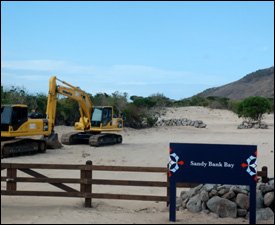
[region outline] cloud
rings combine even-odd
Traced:
[[[51,75],[55,75],[60,79],[79,87],[84,90],[93,94],[97,91],[109,93],[107,91],[116,90],[141,95],[149,95],[155,93],[172,93],[179,96],[189,96],[197,93],[191,93],[190,87],[196,87],[207,88],[222,84],[222,76],[211,76],[203,74],[197,74],[185,71],[170,70],[143,65],[114,65],[102,67],[93,65],[78,65],[70,62],[59,60],[13,60],[11,61],[1,61],[1,71],[2,75],[1,80],[5,84],[18,84],[23,85],[27,88],[47,92],[47,85],[45,85]],[[195,90],[199,88],[192,88]],[[175,96],[169,96],[175,98]]]
[[[34,71],[45,71],[49,72],[54,71],[59,71],[69,73],[74,73],[78,71],[83,72],[89,72],[91,71],[95,68],[91,66],[82,66],[74,65],[68,62],[59,60],[13,60],[11,61],[1,61],[1,69],[17,70]]]

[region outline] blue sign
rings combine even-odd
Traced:
[[[214,144],[210,144],[170,143],[169,179],[170,183],[170,221],[176,221],[176,182],[187,183],[197,183],[204,184],[208,183],[217,184],[225,184],[248,185],[250,186],[250,223],[256,223],[256,193],[257,171],[257,146],[253,145],[236,145]]]

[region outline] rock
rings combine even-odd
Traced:
[[[234,191],[230,191],[226,193],[222,196],[222,198],[229,199],[229,200],[234,198],[236,195]]]
[[[230,185],[221,185],[217,187],[218,192],[219,191],[223,189],[229,190],[232,186]]]
[[[236,198],[236,203],[241,209],[245,209],[245,210],[249,209],[249,197],[247,195],[240,193],[239,193]]]
[[[199,128],[206,128],[207,125],[205,124],[201,124]]]
[[[268,184],[264,184],[260,186],[259,187],[259,191],[260,189],[262,193],[265,194],[268,192],[274,191],[274,186],[272,186]]]
[[[176,210],[179,210],[180,206],[181,208],[182,203],[181,198],[178,198],[177,196],[176,201]]]
[[[266,220],[273,219],[274,221],[274,214],[272,210],[268,207],[269,208],[264,208],[257,210],[256,214],[256,218],[257,222],[259,220]]]
[[[256,193],[256,208],[259,209],[263,208],[264,206],[264,201],[263,196],[260,190],[257,190]]]
[[[181,200],[181,205],[177,201],[177,208],[182,209],[188,208],[187,209],[192,212],[198,212],[210,210],[212,214],[213,212],[218,217],[228,217],[237,218],[235,217],[249,218],[249,187],[244,185],[232,185],[210,184],[201,185],[194,188],[192,188],[188,191],[182,191],[179,199]],[[256,195],[256,208],[259,212],[258,218],[262,219],[265,218],[270,218],[270,210],[274,211],[274,178],[268,178],[268,183],[263,183],[260,179],[257,184]],[[268,207],[269,209],[263,208]]]
[[[243,209],[237,209],[237,216],[240,217],[245,217],[247,214],[247,210]]]
[[[198,194],[201,189],[203,186],[203,184],[201,184],[191,189],[190,190],[188,193],[189,196],[192,197]]]
[[[274,202],[274,192],[269,192],[265,194],[264,197],[264,205],[268,207],[271,206],[272,202]]]
[[[274,189],[274,179],[270,179],[268,182],[269,185],[273,187],[273,191]]]
[[[249,192],[250,188],[248,185],[239,185],[238,187],[243,190],[246,194]]]
[[[208,214],[210,212],[207,208],[206,202],[202,202],[202,211],[208,211]]]
[[[195,121],[194,123],[194,127],[198,128],[199,126],[199,125],[198,121]]]
[[[249,129],[251,128],[260,129],[258,128],[263,129],[267,129],[268,127],[268,125],[262,122],[261,123],[257,122],[253,122],[243,121],[242,124],[238,125],[238,129]]]
[[[202,213],[207,214],[211,213],[210,212],[210,211],[206,209],[207,210],[202,210]]]
[[[230,189],[228,188],[223,188],[219,190],[218,193],[220,196],[221,196],[229,192]]]
[[[180,193],[180,197],[182,200],[183,201],[188,198],[189,198],[188,192],[187,191],[183,191]]]
[[[209,196],[207,191],[203,190],[202,190],[199,195],[201,201],[204,202],[208,201],[209,200]]]
[[[217,214],[218,216],[223,218],[225,217],[229,217],[236,218],[237,216],[237,204],[227,199],[224,199],[220,197],[216,196],[215,196],[212,198],[206,203],[208,208],[213,212]]]
[[[268,127],[268,125],[264,123],[261,123],[259,126],[259,128],[263,129],[267,129]]]
[[[206,192],[210,192],[212,190],[217,188],[217,184],[205,184],[202,189],[208,191]]]
[[[195,126],[197,128],[205,128],[206,126],[207,125],[202,122],[204,121],[199,120],[193,121],[186,118],[182,118],[184,119],[166,119],[168,120],[163,119],[159,119],[155,124],[155,126]]]
[[[240,193],[247,194],[248,192],[248,191],[240,187],[236,186],[232,186],[230,189],[230,191],[234,191],[236,194]]]
[[[200,197],[198,193],[197,195],[196,195],[191,198],[190,199],[187,204],[186,207],[189,211],[196,213],[201,211],[202,209],[202,200],[201,202]]]
[[[218,193],[219,192],[215,189],[214,189],[210,191],[209,194],[209,198],[210,198],[217,195]]]
[[[182,200],[182,205],[181,205],[183,209],[186,209],[187,202],[189,201],[189,198],[185,199],[183,202]]]
[[[246,127],[242,124],[241,124],[237,126],[237,129],[245,129]]]
[[[267,184],[263,183],[257,183],[256,188],[259,190],[263,189],[263,187]]]

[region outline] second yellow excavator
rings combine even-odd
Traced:
[[[89,95],[85,92],[79,88],[72,85],[64,81],[60,80],[55,76],[50,77],[49,85],[48,104],[47,113],[48,117],[53,119],[51,121],[55,121],[56,111],[57,95],[60,94],[74,100],[78,102],[80,115],[80,118],[78,122],[76,122],[74,128],[78,131],[67,133],[62,135],[61,139],[61,143],[68,145],[86,143],[92,146],[100,146],[105,145],[122,143],[122,136],[118,134],[114,133],[123,129],[123,118],[115,117],[114,114],[113,107],[109,106],[93,106]],[[57,82],[58,81],[64,85],[58,85]]]

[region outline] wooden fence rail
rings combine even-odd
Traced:
[[[169,203],[169,185],[168,168],[162,167],[144,167],[122,166],[109,166],[93,165],[91,161],[87,161],[85,165],[74,165],[52,164],[29,164],[7,163],[1,163],[1,171],[7,169],[6,176],[2,176],[3,171],[1,174],[1,182],[6,182],[6,189],[2,191],[2,184],[1,187],[1,195],[28,196],[38,196],[61,197],[78,197],[85,199],[85,207],[92,207],[92,198],[105,199],[138,200],[149,201],[167,202],[167,206]],[[166,188],[166,196],[121,194],[99,193],[95,193],[92,188],[93,185],[116,185],[120,186],[155,187]],[[93,179],[93,171],[131,172],[136,173],[157,173],[166,175],[166,181],[151,181],[129,180],[99,179]],[[41,170],[48,169],[57,170],[55,169],[68,170],[76,170],[80,171],[80,178],[50,178],[32,169],[37,169]],[[35,191],[17,190],[17,184],[22,182],[35,183],[47,183],[60,189],[64,192],[50,191]],[[267,167],[262,167],[262,171],[258,171],[257,175],[262,177],[263,182],[268,182],[268,172]],[[193,187],[199,184],[178,183],[177,187]],[[18,170],[31,176],[32,177],[18,177]],[[76,189],[64,184],[80,184],[80,190]]]

